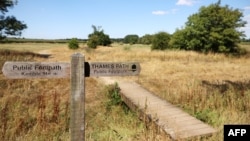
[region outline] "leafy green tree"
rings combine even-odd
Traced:
[[[174,49],[181,49],[188,50],[187,46],[186,46],[188,42],[188,39],[187,41],[185,34],[186,36],[186,30],[182,29],[182,30],[177,29],[174,34],[173,34],[169,43],[169,46]]]
[[[153,50],[157,49],[158,50],[164,50],[168,48],[169,48],[169,42],[171,38],[171,35],[166,32],[158,32],[160,33],[156,33],[153,37],[151,49]]]
[[[185,28],[181,30],[177,30],[174,34],[172,39],[170,43],[173,48],[200,51],[198,52],[219,52],[228,53],[237,52],[240,50],[236,43],[240,42],[241,37],[244,37],[244,33],[238,30],[240,28],[245,26],[246,22],[242,20],[243,15],[240,10],[236,9],[229,8],[229,5],[223,6],[220,5],[220,1],[217,2],[206,7],[204,6],[199,9],[199,12],[192,15],[188,17]]]
[[[14,16],[5,16],[6,12],[8,12],[8,8],[12,8],[16,3],[17,5],[17,1],[9,0],[0,0],[0,32],[0,40],[5,38],[7,35],[16,36],[20,36],[22,32],[21,31],[27,28],[27,25],[22,22],[17,20]]]
[[[132,34],[130,35],[126,35],[124,38],[124,43],[133,44],[134,44],[138,43],[139,37],[138,35]]]
[[[77,38],[73,38],[69,41],[68,46],[70,49],[78,49],[79,48],[79,44]]]
[[[100,29],[102,28],[100,26],[96,27],[97,26],[92,25],[93,31],[93,33],[89,34],[88,37],[89,38],[88,41],[87,45],[92,48],[96,48],[99,45],[105,46],[109,46],[111,43],[111,38],[110,40],[109,35],[104,34],[104,31]]]
[[[88,47],[91,48],[95,49],[98,45],[99,43],[99,37],[97,35],[93,35],[91,36],[90,36],[88,41],[87,44]]]
[[[149,34],[146,34],[139,39],[139,43],[148,45],[151,44],[152,44],[153,36]]]

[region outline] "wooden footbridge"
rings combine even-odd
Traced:
[[[181,139],[198,136],[210,135],[216,132],[216,130],[210,126],[195,118],[183,111],[179,108],[160,98],[143,88],[138,84],[134,82],[117,81],[113,80],[108,77],[104,77],[106,78],[101,78],[105,84],[112,84],[116,82],[118,83],[121,90],[122,95],[121,96],[125,103],[133,110],[137,109],[143,113],[147,118],[149,120],[153,122],[164,131],[173,139]]]

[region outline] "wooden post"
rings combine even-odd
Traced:
[[[85,139],[85,116],[84,118],[85,110],[85,86],[84,63],[84,57],[83,55],[79,53],[76,53],[71,56],[71,107],[70,128],[70,135],[71,141],[84,141]]]

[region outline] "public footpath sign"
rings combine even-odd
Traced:
[[[60,62],[13,62],[7,61],[4,65],[2,71],[5,76],[10,79],[33,78],[65,78],[70,77],[70,63]],[[139,63],[135,62],[84,62],[85,66],[84,71],[85,69],[85,74],[81,74],[86,77],[93,76],[134,76],[139,75],[140,71],[140,67]]]
[[[4,65],[2,71],[5,77],[11,79],[15,79],[48,78],[70,78],[71,84],[71,100],[70,130],[70,141],[84,141],[85,135],[85,77],[98,76],[134,76],[139,75],[141,69],[139,62],[85,62],[84,55],[76,53],[71,56],[71,63],[61,62],[13,62],[7,61]]]
[[[3,73],[6,77],[11,79],[32,78],[62,78],[69,77],[70,71],[70,65],[69,63],[53,62],[5,62],[4,66],[3,67]]]

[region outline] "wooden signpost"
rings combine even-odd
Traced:
[[[85,109],[85,77],[96,76],[132,76],[139,75],[140,71],[140,64],[137,62],[85,62],[83,54],[76,53],[71,56],[71,63],[59,62],[5,62],[2,71],[5,76],[10,79],[20,79],[43,78],[65,78],[70,77],[71,85],[71,104],[70,131],[70,135],[71,141],[84,141],[85,133],[85,115],[84,117]]]
[[[70,63],[60,62],[11,62],[7,61],[4,65],[2,71],[5,76],[10,79],[20,79],[25,78],[23,79],[34,78],[65,78],[70,77],[70,72],[72,65],[70,67]],[[140,71],[140,67],[139,63],[135,62],[86,62],[82,62],[82,69],[84,69],[85,74],[81,74],[86,77],[97,76],[132,76],[139,75]]]

